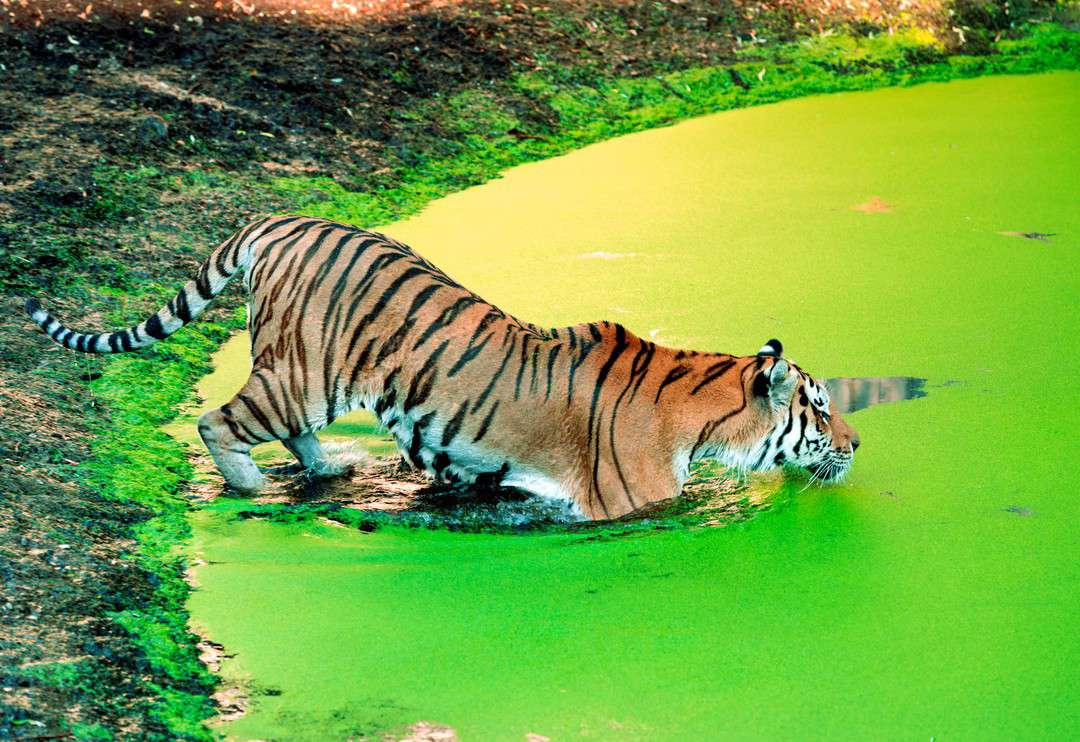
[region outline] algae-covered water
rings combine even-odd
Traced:
[[[233,655],[223,671],[255,688],[250,713],[224,728],[235,739],[331,740],[401,728],[421,719],[451,725],[465,741],[523,740],[531,732],[556,740],[857,739],[1076,739],[1080,734],[1080,591],[1077,451],[1080,210],[1080,73],[986,79],[807,99],[715,115],[597,145],[562,158],[515,169],[498,181],[440,200],[417,217],[386,228],[482,296],[527,319],[552,326],[606,317],[671,345],[750,354],[772,335],[782,339],[789,356],[821,377],[903,376],[926,380],[926,397],[865,408],[848,416],[864,441],[848,483],[826,488],[783,483],[773,509],[742,525],[601,539],[572,534],[506,536],[395,529],[364,533],[322,523],[280,524],[231,518],[227,502],[196,515],[196,551],[207,561],[190,604],[194,620]]]

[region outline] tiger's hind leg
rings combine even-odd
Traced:
[[[235,406],[226,405],[220,408],[207,412],[199,418],[198,431],[219,470],[230,487],[246,494],[258,493],[265,481],[265,477],[251,458],[250,452],[254,445],[263,441],[252,437],[250,429],[242,419],[237,419]]]
[[[258,492],[267,479],[252,459],[250,449],[261,443],[296,437],[296,423],[284,419],[280,413],[281,407],[279,398],[274,395],[275,384],[265,371],[256,369],[244,386],[228,404],[204,414],[199,418],[198,431],[229,487],[249,495]]]
[[[284,446],[296,457],[303,469],[315,476],[324,477],[331,477],[345,473],[350,469],[347,465],[332,461],[327,457],[314,433],[309,432],[282,441]]]

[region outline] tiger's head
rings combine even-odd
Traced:
[[[757,358],[761,359],[760,368],[749,381],[749,394],[763,419],[765,433],[750,446],[744,463],[752,470],[767,470],[779,466],[797,467],[808,471],[813,479],[832,483],[843,478],[849,470],[860,442],[859,435],[841,416],[831,401],[827,387],[781,356],[783,349],[779,340],[771,339],[758,351]]]

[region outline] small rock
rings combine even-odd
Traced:
[[[139,140],[148,144],[159,142],[168,136],[168,124],[162,117],[156,114],[148,114],[140,120],[136,133]]]

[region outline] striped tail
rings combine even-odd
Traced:
[[[251,235],[271,218],[266,218],[244,227],[216,249],[202,265],[196,277],[187,283],[169,303],[143,322],[126,330],[94,334],[81,333],[67,328],[32,298],[26,302],[25,309],[35,323],[57,343],[71,349],[88,353],[107,353],[126,352],[149,346],[171,335],[199,315],[235,274],[249,265],[251,253],[250,247],[254,239]]]

